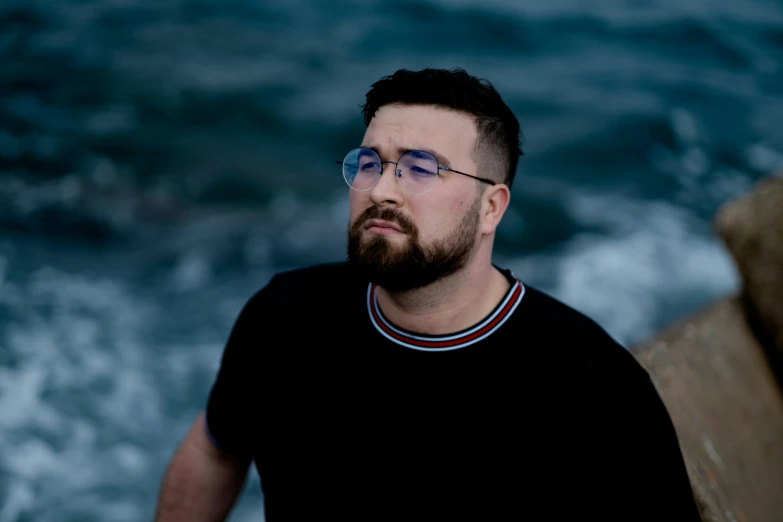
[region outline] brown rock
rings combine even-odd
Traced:
[[[731,253],[742,276],[747,299],[763,330],[762,342],[768,341],[777,352],[772,359],[778,361],[783,353],[783,177],[771,176],[760,181],[752,192],[728,203],[718,213],[715,223],[716,230]],[[783,370],[778,362],[778,373]]]
[[[650,341],[633,347],[632,352],[650,373],[675,425],[691,479],[695,496],[705,522],[770,522],[783,520],[783,397],[765,354],[746,319],[744,305],[738,296],[717,303],[695,316],[688,318]]]

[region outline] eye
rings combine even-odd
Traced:
[[[431,176],[436,174],[431,170],[421,166],[417,165],[412,165],[410,168],[411,172],[418,175],[423,176]]]
[[[376,162],[368,162],[361,165],[361,169],[364,170],[377,170],[380,166],[380,164]]]

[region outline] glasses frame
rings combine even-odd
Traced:
[[[401,160],[408,154],[426,154],[433,158],[437,167],[437,172],[436,176],[440,176],[440,171],[443,170],[463,175],[488,184],[492,186],[496,185],[495,181],[470,174],[447,167],[440,166],[436,157],[431,152],[420,150],[410,150],[401,155],[397,161],[384,161],[375,150],[365,147],[359,147],[350,151],[346,155],[346,157],[353,152],[361,149],[370,151],[377,156],[380,161],[378,176],[374,183],[369,187],[365,189],[357,189],[350,184],[345,176],[345,164],[344,160],[337,160],[336,163],[343,165],[343,177],[351,189],[361,192],[365,192],[373,189],[382,177],[385,164],[392,164],[396,167]],[[411,195],[421,195],[427,193],[436,185],[434,181],[431,186],[425,191]],[[398,179],[399,184],[398,176],[394,177]]]

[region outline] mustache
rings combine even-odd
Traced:
[[[362,227],[365,222],[371,219],[379,219],[393,223],[399,226],[404,232],[412,235],[416,233],[416,226],[410,218],[398,210],[391,208],[381,208],[373,206],[363,211],[356,219],[352,228],[357,231]]]

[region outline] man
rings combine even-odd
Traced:
[[[524,283],[509,271],[491,264],[495,232],[508,205],[520,151],[519,123],[493,87],[461,70],[425,70],[417,72],[402,70],[373,84],[363,109],[367,129],[360,147],[346,154],[341,169],[350,188],[349,261],[278,274],[246,304],[233,329],[207,406],[176,453],[163,482],[157,520],[223,520],[239,493],[252,460],[262,480],[267,521],[296,520],[575,520],[699,520],[676,435],[668,415],[648,376],[632,356],[589,318]]]

